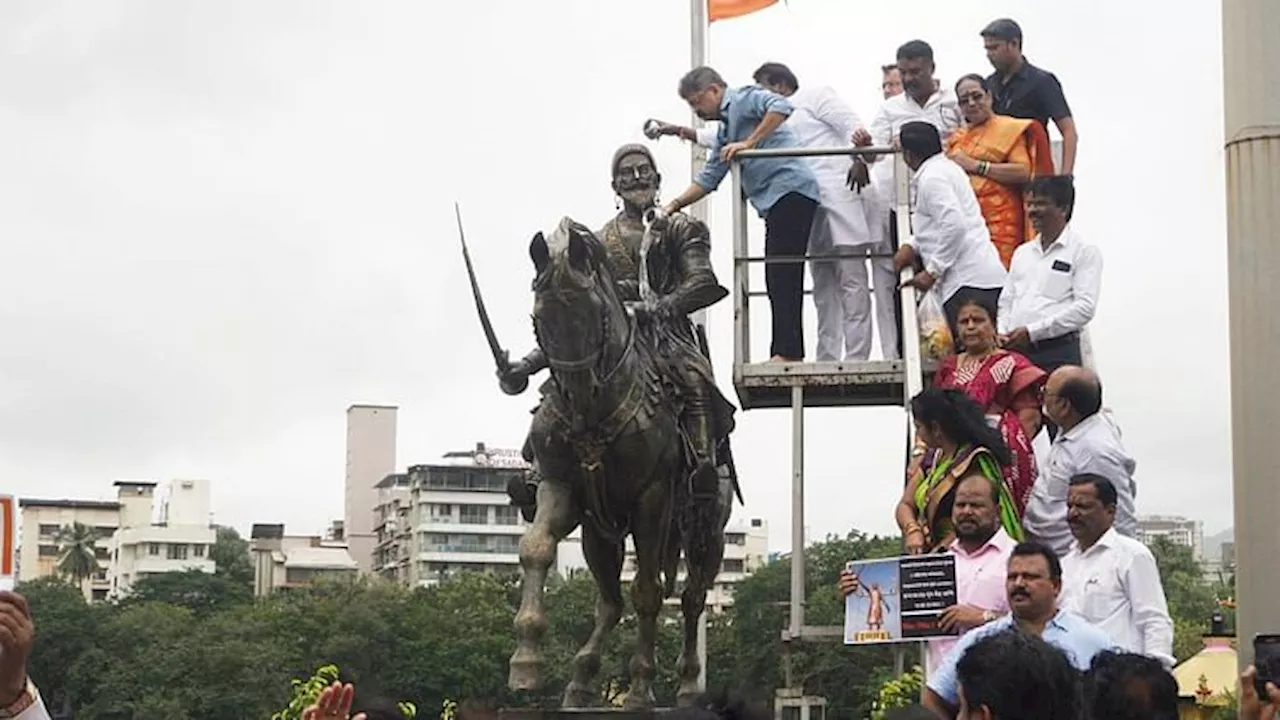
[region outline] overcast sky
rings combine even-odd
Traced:
[[[500,338],[518,356],[531,347],[528,240],[566,214],[597,228],[614,212],[607,165],[617,144],[640,140],[644,118],[687,119],[674,86],[689,62],[687,1],[560,0],[435,3],[290,0],[12,0],[0,6],[0,138],[0,249],[0,470],[9,492],[34,497],[109,497],[118,478],[208,477],[217,521],[246,529],[254,522],[286,522],[290,532],[318,532],[342,511],[345,407],[357,401],[400,405],[399,465],[418,464],[477,442],[518,447],[536,397],[502,396],[467,292],[451,207],[461,200],[474,258]],[[995,16],[1015,16],[1024,27],[1028,57],[1061,77],[1080,132],[1076,228],[1104,252],[1106,271],[1093,337],[1107,398],[1138,461],[1139,511],[1200,517],[1210,533],[1231,524],[1220,22],[1219,3],[1089,0],[1076,3],[919,1],[909,6],[836,0],[795,0],[711,28],[711,62],[732,83],[745,83],[764,60],[787,62],[805,84],[832,84],[868,122],[880,102],[878,69],[906,39],[923,38],[934,46],[941,81],[989,70],[977,31]],[[891,510],[901,486],[903,412],[883,408],[812,411],[808,417],[809,535],[893,529]],[[775,549],[789,548],[789,415],[785,410],[741,412],[734,445],[748,503],[736,513],[768,519]],[[713,349],[722,386],[731,397],[732,302],[725,300],[710,314]],[[676,140],[656,145],[668,198],[688,180],[688,153]],[[728,191],[714,196],[712,230],[721,282],[730,274]],[[766,333],[756,331],[756,356],[765,354]]]

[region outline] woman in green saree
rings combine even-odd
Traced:
[[[999,517],[1004,530],[1017,542],[1024,537],[1017,508],[1000,468],[1011,461],[1011,455],[999,432],[987,423],[983,409],[961,391],[930,388],[913,398],[911,404],[917,440],[934,449],[909,480],[895,514],[908,554],[946,551],[954,539],[951,516],[956,487],[962,478],[975,475],[985,477],[999,488]]]

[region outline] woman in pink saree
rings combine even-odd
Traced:
[[[1039,431],[1041,423],[1041,394],[1047,374],[1021,354],[999,348],[996,338],[996,311],[975,298],[961,300],[956,326],[965,351],[945,359],[935,373],[934,387],[961,390],[984,409],[989,424],[998,429],[1012,456],[1012,461],[1001,468],[1005,481],[1021,518],[1038,474],[1031,441]]]

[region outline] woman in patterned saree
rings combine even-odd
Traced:
[[[951,517],[957,488],[961,479],[972,476],[985,477],[999,489],[998,517],[1003,528],[1015,541],[1023,540],[1020,514],[1006,485],[1001,470],[1012,458],[997,431],[987,424],[982,408],[961,391],[935,388],[925,390],[912,399],[911,406],[917,437],[934,449],[909,480],[895,514],[908,554],[945,551],[956,537]]]
[[[1034,177],[1055,174],[1047,131],[1039,122],[994,114],[991,97],[981,76],[967,75],[958,80],[955,90],[967,125],[954,133],[948,142],[947,153],[969,176],[993,242],[1007,270],[1014,250],[1034,235],[1025,218],[1022,187]]]
[[[996,339],[996,310],[975,297],[960,299],[956,328],[965,351],[944,359],[936,371],[933,383],[935,387],[962,391],[982,408],[988,423],[997,429],[1010,454],[1010,462],[1002,468],[1005,483],[1011,492],[1020,518],[1038,474],[1031,442],[1041,427],[1041,396],[1047,374],[1020,353],[999,349]]]

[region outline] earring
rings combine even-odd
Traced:
[[[615,210],[621,209],[622,200],[619,195],[615,195]]]

